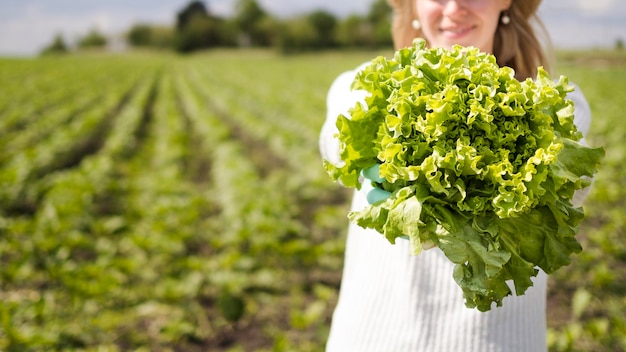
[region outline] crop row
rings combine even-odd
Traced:
[[[58,74],[40,62],[39,81],[26,69],[19,78],[0,69],[0,79],[24,79],[37,88],[14,93],[15,101],[0,104],[1,141],[0,158],[0,287],[0,349],[123,349],[145,347],[154,350],[176,345],[190,348],[215,349],[241,342],[236,335],[250,331],[257,337],[245,343],[252,348],[279,343],[314,347],[310,334],[323,334],[338,282],[340,242],[335,225],[314,220],[337,215],[334,205],[325,202],[341,203],[343,198],[328,187],[318,167],[314,124],[304,120],[319,113],[319,101],[280,112],[286,98],[274,99],[267,92],[244,90],[240,83],[219,75],[195,59],[166,61],[151,57],[124,64],[113,61],[107,66],[78,65],[74,74],[64,65]],[[52,91],[52,82],[61,79],[65,84],[57,93],[48,95],[30,108],[23,102],[39,99],[36,91]],[[269,101],[271,108],[263,110],[262,101]],[[294,328],[299,334],[284,333]]]

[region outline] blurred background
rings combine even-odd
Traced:
[[[44,1],[40,0],[3,1],[0,6],[0,55],[35,55],[51,44],[56,36],[60,36],[68,47],[76,47],[90,35],[98,34],[106,38],[108,46],[113,50],[123,50],[129,43],[128,32],[135,28],[134,42],[141,41],[139,31],[147,26],[159,31],[161,36],[165,38],[167,29],[173,30],[177,24],[177,15],[190,2],[180,1],[156,0],[90,2],[71,0]],[[278,36],[277,27],[315,13],[326,15],[336,22],[344,22],[343,27],[349,26],[348,21],[354,27],[358,21],[384,13],[380,9],[373,14],[371,0],[334,1],[330,0],[300,1],[278,0],[260,0],[250,3],[234,0],[215,0],[203,2],[207,14],[220,24],[222,33],[221,45],[250,44],[241,38],[225,38],[237,35],[231,26],[242,26],[258,35],[264,34],[265,38],[249,38],[252,42],[264,40],[266,45],[270,45],[269,41],[277,41],[267,36]],[[562,49],[599,48],[611,48],[621,44],[626,34],[626,3],[618,0],[550,0],[543,2],[539,12],[553,40],[555,47]],[[169,39],[159,38],[161,44]],[[346,45],[347,38],[343,38],[342,44]],[[381,30],[380,37],[387,33]],[[347,34],[335,33],[339,37]],[[341,43],[342,38],[334,38]]]

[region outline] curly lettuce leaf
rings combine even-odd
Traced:
[[[369,93],[364,106],[357,104],[348,114],[337,119],[342,165],[324,164],[329,175],[349,187],[360,188],[359,173],[377,163],[382,181],[372,184],[391,193],[390,198],[349,214],[350,220],[365,228],[376,229],[392,243],[399,237],[409,236],[412,254],[419,254],[424,247],[436,244],[455,265],[454,278],[463,291],[467,306],[484,311],[501,304],[504,297],[513,294],[507,282],[512,283],[516,295],[524,294],[539,269],[551,273],[570,262],[570,256],[582,250],[575,236],[584,216],[583,210],[571,205],[575,192],[588,186],[604,155],[603,148],[590,148],[580,143],[582,136],[573,123],[574,105],[566,96],[574,89],[563,75],[556,83],[541,66],[534,80],[517,81],[513,69],[498,66],[494,57],[475,48],[427,49],[423,40],[417,40],[413,46],[397,51],[392,59],[379,57],[357,75],[352,88],[365,90]]]

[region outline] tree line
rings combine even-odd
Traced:
[[[385,0],[373,0],[367,13],[363,15],[353,14],[341,19],[327,10],[317,10],[300,15],[287,18],[278,18],[267,11],[255,0],[237,0],[233,15],[229,17],[219,16],[213,13],[205,1],[192,1],[176,13],[175,26],[167,26],[144,23],[134,24],[124,35],[125,43],[132,48],[157,48],[186,53],[220,47],[260,47],[275,48],[283,52],[294,52],[340,48],[377,48],[393,46],[390,32],[391,10]],[[109,44],[109,39],[94,29],[77,42],[77,49],[104,48]],[[42,50],[42,54],[66,52],[71,51],[61,34],[55,36],[51,44]]]

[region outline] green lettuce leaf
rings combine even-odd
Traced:
[[[563,75],[555,82],[541,66],[536,78],[518,82],[512,69],[498,66],[494,56],[469,47],[427,49],[424,40],[416,40],[413,46],[398,50],[392,58],[377,57],[356,76],[352,88],[368,91],[364,106],[358,103],[344,116],[337,117],[342,165],[324,164],[329,176],[349,187],[360,188],[359,174],[377,164],[382,181],[372,184],[392,194],[388,198],[348,214],[349,219],[362,227],[376,229],[392,244],[399,237],[409,237],[412,254],[418,255],[422,249],[436,244],[455,266],[453,277],[463,291],[466,305],[484,311],[502,304],[503,298],[512,294],[523,295],[540,269],[549,274],[570,263],[570,256],[583,250],[575,236],[584,217],[583,210],[572,205],[575,192],[588,186],[604,155],[603,148],[590,148],[580,143],[582,136],[573,123],[574,105],[566,96],[574,89]]]

